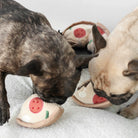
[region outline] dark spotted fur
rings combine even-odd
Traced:
[[[75,89],[77,82],[79,81],[81,69],[87,65],[89,60],[92,56],[91,55],[86,57],[76,56],[74,51],[69,44],[63,37],[63,36],[51,28],[51,26],[47,19],[41,14],[33,12],[25,8],[16,2],[12,0],[0,0],[0,123],[3,124],[8,120],[10,116],[9,111],[9,105],[7,99],[5,85],[4,81],[7,74],[12,74],[26,76],[30,76],[33,82],[34,86],[34,90],[44,101],[51,102],[55,102],[59,104],[63,104],[68,97],[72,95]]]

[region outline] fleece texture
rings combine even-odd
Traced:
[[[127,105],[138,97],[137,94],[132,97],[129,102],[123,105],[119,106],[111,106],[110,108],[106,109],[97,109],[82,107],[78,105],[73,102],[72,98],[69,98],[65,104],[63,105],[64,111],[63,115],[57,122],[52,125],[51,126],[40,129],[34,129],[26,128],[19,126],[16,122],[16,118],[20,111],[20,109],[25,100],[32,94],[32,83],[30,79],[31,78],[8,75],[6,79],[6,86],[8,98],[8,100],[10,104],[10,114],[11,114],[9,122],[0,127],[0,138],[12,138],[10,137],[17,138],[138,138],[138,118],[134,119],[135,120],[130,120],[116,114],[116,113],[119,109]],[[82,83],[90,78],[89,74],[87,69],[82,71],[82,73],[80,81],[78,85],[78,86],[82,84]]]

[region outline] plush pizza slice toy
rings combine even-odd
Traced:
[[[84,21],[80,21],[82,22],[78,22],[71,25],[67,28],[65,30],[63,33],[64,36],[67,40],[72,46],[73,47],[79,47],[83,48],[83,47],[87,46],[88,51],[93,52],[94,52],[95,48],[95,45],[93,41],[92,28],[95,24],[96,25],[101,35],[102,35],[106,40],[109,34],[109,33],[108,29],[105,26],[100,23],[96,23]]]
[[[102,97],[100,97],[94,93],[92,85],[90,81],[89,81],[87,82],[81,86],[79,87],[78,87],[76,91],[72,97],[75,102],[80,105],[86,107],[101,108],[106,108],[110,106],[112,104],[108,101],[106,101],[108,100]]]
[[[25,127],[34,128],[39,128],[51,125],[52,124],[58,120],[60,118],[64,111],[64,109],[60,106],[56,104],[52,103],[47,103],[42,100],[35,94],[33,94],[26,100],[22,106],[21,110],[16,120],[18,124]]]

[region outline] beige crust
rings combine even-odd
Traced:
[[[109,37],[109,35],[110,33],[108,29],[102,24],[98,22],[97,24],[96,22],[96,25],[101,27],[105,32]]]
[[[82,106],[92,108],[106,108],[112,105],[109,101],[103,102],[104,103],[94,104],[86,104],[80,101],[74,96],[72,96],[72,98],[74,101],[75,102],[79,105]]]
[[[20,125],[24,127],[33,128],[40,128],[45,127],[51,125],[57,121],[62,115],[64,111],[64,109],[63,108],[59,108],[59,111],[55,113],[55,112],[48,118],[39,122],[35,123],[29,123],[25,122],[18,118],[16,118],[16,122]]]
[[[72,27],[76,25],[83,24],[91,25],[95,25],[95,23],[86,21],[82,21],[74,23],[64,30],[63,34],[63,36],[66,31],[67,30]]]
[[[88,21],[82,21],[74,23],[68,27],[63,31],[63,36],[66,31],[67,30],[72,27],[76,25],[83,24],[91,25],[95,25],[95,23]],[[97,24],[96,22],[96,25],[101,27],[105,32],[108,36],[110,33],[108,29],[102,24],[98,22]]]

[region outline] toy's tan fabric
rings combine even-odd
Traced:
[[[82,102],[88,104],[93,104],[93,100],[92,100],[94,95],[96,94],[92,91],[92,87],[91,83],[87,83],[89,84],[87,86],[83,86],[79,88],[78,88],[77,92],[74,93],[74,96],[80,100],[80,102]]]
[[[65,30],[63,33],[64,36],[67,40],[72,46],[73,47],[85,47],[87,44],[87,49],[92,52],[94,51],[95,46],[93,41],[92,28],[94,24],[95,26],[95,23],[91,22],[81,21],[83,22],[78,22],[73,24],[66,29]],[[106,40],[108,36],[109,35],[109,31],[108,30],[105,26],[100,23],[96,23],[97,27],[99,31]]]
[[[92,85],[90,81],[87,82],[83,84],[83,85],[79,87],[72,97],[74,101],[78,104],[82,106],[88,107],[101,108],[105,108],[110,106],[111,105],[109,101],[108,102],[105,98],[101,97],[100,97],[94,93]]]
[[[23,126],[28,127],[34,128],[38,128],[50,125],[54,123],[62,114],[64,110],[62,107],[56,104],[52,103],[48,103],[44,102],[35,94],[32,95],[25,101],[17,118],[17,123]]]
[[[67,40],[73,47],[76,46],[83,46],[83,47],[88,43],[88,39],[89,35],[91,32],[92,27],[94,24],[95,23],[80,22],[76,23],[73,24],[64,31],[63,34],[64,36]]]

